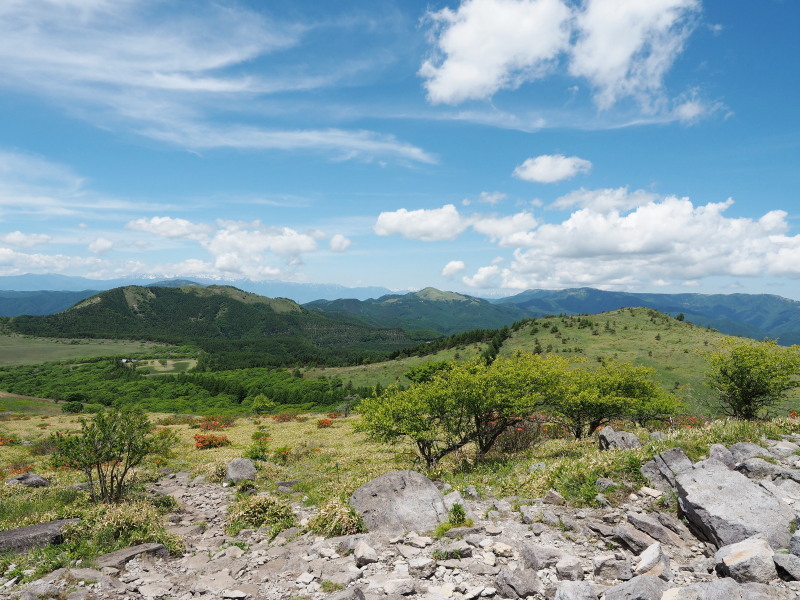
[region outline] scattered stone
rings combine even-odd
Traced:
[[[357,567],[361,567],[378,562],[379,558],[376,550],[370,546],[367,542],[362,540],[356,546],[354,552],[355,563]]]
[[[30,472],[15,476],[5,481],[6,485],[22,485],[35,488],[49,486],[51,481],[37,474]]]
[[[544,503],[553,505],[562,506],[565,504],[565,500],[561,494],[554,490],[550,488],[545,496],[543,500]]]
[[[792,581],[800,581],[800,558],[792,554],[775,553],[772,557],[775,563],[778,574],[782,579]]]
[[[557,562],[555,566],[557,576],[561,580],[579,581],[583,579],[583,568],[580,559],[574,556],[566,555]]]
[[[621,431],[617,432],[611,426],[605,426],[598,434],[599,450],[618,449],[636,449],[642,446],[641,442],[637,436],[629,432]]]
[[[641,575],[619,585],[610,588],[605,591],[605,600],[661,600],[664,593],[669,587],[667,583],[659,578],[647,575]]]
[[[597,595],[592,587],[588,582],[578,581],[564,581],[559,584],[553,600],[597,600]]]
[[[238,483],[245,480],[255,480],[256,476],[256,469],[253,461],[247,458],[236,458],[228,463],[226,473],[226,478],[234,483]]]
[[[26,552],[32,549],[43,547],[48,545],[62,543],[62,531],[67,524],[77,523],[80,519],[65,519],[12,529],[0,532],[0,553],[10,552],[17,553]]]
[[[95,559],[95,564],[99,567],[111,567],[121,569],[131,560],[144,554],[161,558],[165,558],[169,556],[169,552],[164,545],[156,543],[146,543],[102,555]]]
[[[774,552],[765,538],[761,536],[755,536],[736,543],[720,548],[714,556],[718,573],[723,577],[730,577],[740,583],[747,582],[768,583],[778,576],[773,558]]]
[[[639,555],[637,564],[633,572],[637,575],[649,575],[657,577],[666,581],[670,581],[674,578],[670,568],[670,560],[668,556],[664,554],[660,543],[656,542]]]
[[[368,531],[387,531],[408,530],[425,531],[432,530],[448,519],[448,513],[441,494],[431,480],[419,473],[412,471],[394,471],[385,474],[363,485],[354,492],[350,499],[350,504],[361,517]]]
[[[513,571],[509,569],[503,569],[497,577],[495,584],[498,591],[506,598],[525,598],[542,592],[542,584],[535,571],[532,570],[520,569]]]
[[[633,577],[629,559],[617,559],[616,555],[611,554],[596,556],[593,560],[593,573],[596,578],[610,581],[617,580],[627,581]]]
[[[732,470],[736,467],[736,461],[731,451],[721,444],[713,444],[709,449],[709,458],[716,460],[722,463],[727,467]]]

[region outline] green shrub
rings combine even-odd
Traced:
[[[120,500],[126,489],[126,479],[130,472],[147,458],[156,455],[166,455],[177,439],[174,433],[167,430],[156,432],[145,414],[139,410],[124,409],[120,411],[112,409],[95,415],[92,421],[81,420],[81,432],[74,434],[55,434],[55,448],[52,459],[54,467],[65,467],[82,471],[89,481],[93,500],[112,502]]]
[[[329,537],[355,534],[366,530],[361,519],[357,513],[347,504],[339,500],[333,500],[324,505],[314,517],[308,522],[308,527],[312,532]]]
[[[82,413],[84,409],[83,403],[79,401],[70,401],[64,403],[61,408],[62,412],[66,414],[73,414]]]
[[[296,525],[296,518],[289,505],[280,499],[268,494],[259,494],[261,495],[248,496],[230,505],[228,509],[227,520],[228,524],[227,529],[230,535],[235,535],[242,529],[250,527],[256,528],[267,527],[273,537],[281,531]]]

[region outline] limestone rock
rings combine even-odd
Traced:
[[[28,472],[16,476],[9,479],[4,482],[8,485],[23,485],[27,487],[45,487],[50,485],[50,481],[47,479],[35,473]]]
[[[525,598],[542,592],[542,584],[535,571],[524,569],[518,569],[514,571],[507,569],[503,569],[499,574],[495,582],[498,591],[506,598]]]
[[[724,577],[730,577],[739,583],[748,582],[767,583],[778,577],[773,556],[774,552],[765,538],[757,536],[720,548],[715,555],[716,567],[719,574]]]
[[[226,475],[227,479],[235,483],[246,480],[255,480],[256,476],[256,469],[252,460],[247,458],[237,458],[230,461],[227,466]]]
[[[659,578],[647,575],[641,575],[621,584],[610,588],[605,591],[605,600],[661,600],[664,593],[668,588],[668,584]]]
[[[800,581],[800,557],[790,554],[775,553],[772,557],[775,563],[779,575],[786,580]]]
[[[56,544],[62,542],[62,530],[67,524],[76,523],[80,519],[65,519],[24,527],[12,529],[0,532],[0,553],[9,552],[19,553],[51,544]]]
[[[169,553],[167,549],[164,545],[156,543],[147,543],[126,548],[99,556],[95,560],[95,564],[99,567],[111,567],[121,569],[131,560],[143,554],[164,558],[168,557]]]
[[[598,438],[600,450],[606,450],[614,448],[619,449],[633,449],[642,447],[641,441],[636,435],[628,432],[622,431],[617,432],[612,427],[608,426],[600,430]]]
[[[426,531],[434,529],[448,519],[448,513],[441,494],[435,485],[422,474],[412,471],[394,471],[385,474],[363,485],[354,492],[350,499],[350,504],[359,515],[369,531]]]
[[[637,575],[651,575],[670,582],[674,578],[670,568],[670,560],[668,556],[664,554],[660,543],[656,542],[639,555],[638,561],[633,572]]]
[[[791,508],[771,495],[758,485],[736,471],[731,471],[718,461],[707,461],[697,467],[678,475],[676,479],[679,504],[691,525],[701,536],[719,547],[735,543],[761,532],[765,533],[770,544],[775,549],[788,548],[790,537],[789,527],[795,516]]]
[[[613,554],[595,556],[593,560],[593,573],[596,578],[607,580],[628,580],[632,578],[631,562],[627,559],[619,559]]]
[[[583,570],[581,562],[577,557],[570,555],[566,555],[558,561],[555,566],[557,576],[561,580],[579,581],[583,579]]]
[[[734,469],[736,465],[736,461],[731,451],[721,444],[713,444],[709,449],[709,458],[712,459],[717,460],[722,463],[730,469]]]
[[[597,600],[597,595],[589,583],[582,581],[564,581],[559,584],[553,600]]]

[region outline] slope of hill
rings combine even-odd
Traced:
[[[676,393],[684,400],[690,412],[707,414],[711,391],[705,383],[705,374],[708,369],[707,354],[729,337],[717,331],[681,321],[649,308],[627,308],[589,316],[567,315],[531,319],[516,323],[511,329],[511,335],[502,344],[499,354],[508,356],[517,351],[549,353],[559,353],[568,358],[584,361],[589,365],[614,360],[652,367],[663,388]],[[317,369],[308,372],[306,376],[338,377],[358,387],[378,384],[385,386],[395,382],[407,385],[408,381],[403,375],[409,368],[429,361],[448,360],[470,360],[478,358],[488,344],[482,343],[462,344],[424,355],[415,355],[384,362],[350,367]],[[788,405],[796,406],[800,393],[798,389],[789,400]]]
[[[785,345],[800,343],[800,302],[773,295],[760,294],[660,294],[610,292],[589,288],[563,290],[530,290],[497,301],[501,306],[513,305],[529,312],[532,317],[559,314],[594,314],[626,307],[648,307],[673,316],[683,313],[687,320],[699,325],[712,327],[726,334],[760,338],[773,338]]]
[[[451,292],[445,292],[429,287],[420,291],[401,295],[386,295],[376,299],[363,300],[345,299],[330,301],[320,300],[305,304],[306,308],[340,319],[367,324],[374,326],[399,327],[409,331],[420,330],[451,334],[476,329],[492,329],[504,326],[529,316],[528,312],[513,305],[494,304],[486,300]]]
[[[347,362],[410,345],[410,338],[400,329],[379,328],[333,320],[284,298],[268,298],[227,286],[189,287],[129,286],[103,292],[84,300],[66,311],[48,316],[20,316],[8,320],[8,328],[14,332],[49,337],[140,339],[179,344],[194,343],[214,357],[213,367],[330,362]]]

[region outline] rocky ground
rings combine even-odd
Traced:
[[[566,507],[558,494],[551,492],[544,498],[478,498],[470,488],[461,493],[418,479],[422,476],[407,471],[394,474],[394,480],[375,483],[380,491],[371,494],[391,515],[370,514],[374,508],[362,508],[370,533],[325,539],[293,527],[271,540],[263,531],[243,530],[234,539],[223,532],[225,509],[232,496],[231,489],[180,473],[166,475],[153,489],[177,499],[182,510],[169,516],[170,530],[184,537],[187,551],[181,558],[167,557],[156,544],[101,557],[96,569],[76,568],[58,571],[15,590],[13,581],[1,582],[0,598],[29,600],[55,598],[71,600],[163,598],[176,600],[229,598],[264,599],[372,599],[469,600],[487,598],[570,600],[768,600],[800,597],[800,534],[793,535],[794,504],[800,505],[799,439],[788,438],[767,443],[768,449],[751,444],[712,448],[711,459],[693,465],[679,450],[665,452],[643,468],[652,481],[618,508],[578,509]],[[403,511],[403,490],[415,490],[406,519],[439,519],[455,502],[465,505],[474,525],[452,529],[442,539],[435,539],[423,528],[399,527],[392,519]],[[663,507],[669,499],[681,505],[684,521]],[[295,507],[301,522],[311,513],[297,501]]]

